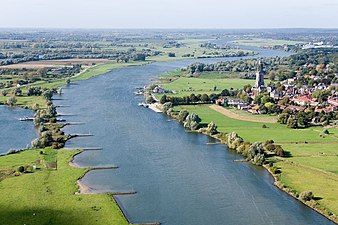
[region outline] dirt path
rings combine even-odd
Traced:
[[[254,122],[272,123],[276,123],[278,119],[274,118],[265,118],[257,116],[256,119],[254,115],[249,115],[248,113],[248,116],[242,115],[237,114],[229,110],[228,110],[221,106],[215,105],[210,105],[209,107],[214,110],[228,117],[235,119],[247,121]]]

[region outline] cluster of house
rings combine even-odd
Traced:
[[[256,83],[249,95],[250,98],[254,99],[260,92],[264,91],[268,93],[271,98],[272,98],[277,102],[288,96],[289,103],[285,105],[279,104],[275,105],[282,111],[288,109],[294,112],[303,111],[308,107],[306,106],[311,106],[315,108],[315,112],[321,113],[322,111],[327,112],[332,112],[338,110],[338,91],[332,90],[331,91],[331,87],[338,87],[338,84],[325,85],[324,83],[320,83],[314,86],[315,87],[310,87],[305,85],[301,87],[295,87],[291,84],[298,78],[288,79],[282,83],[283,87],[283,91],[279,91],[272,87],[264,87],[264,77],[262,71],[262,67],[260,63],[256,75]],[[249,104],[245,101],[241,99],[234,99],[222,98],[216,100],[214,104],[232,106],[237,108],[240,110],[244,110],[254,114],[258,114],[262,113],[258,104]],[[324,90],[330,90],[331,96],[328,97],[327,101],[320,103],[317,98],[312,97],[315,91],[322,91]]]
[[[304,45],[303,45],[302,49],[309,49],[316,48],[314,49],[321,48],[338,48],[338,46],[335,46],[329,43],[325,43],[322,41],[320,42],[311,42]]]
[[[171,90],[166,90],[162,87],[164,86],[156,85],[155,87],[151,88],[152,93],[157,94],[164,94],[173,93],[173,91]],[[145,86],[144,89],[146,90],[150,88],[150,87]]]
[[[28,84],[28,81],[20,80],[16,82],[0,82],[0,88],[7,88],[16,87],[20,87],[20,86]]]

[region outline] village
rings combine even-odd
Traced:
[[[318,125],[328,125],[338,119],[336,112],[338,108],[338,83],[328,82],[318,75],[306,75],[305,78],[316,82],[311,86],[303,82],[304,76],[302,75],[289,78],[277,83],[270,82],[269,84],[265,84],[266,74],[263,61],[259,61],[257,67],[255,83],[253,86],[249,85],[245,85],[243,89],[235,90],[224,90],[219,94],[205,94],[193,93],[189,96],[179,97],[175,97],[178,91],[165,89],[162,85],[152,85],[146,86],[138,93],[141,94],[152,92],[151,96],[146,97],[147,103],[152,103],[158,101],[162,104],[169,101],[176,105],[205,104],[214,104],[225,107],[231,107],[252,114],[262,114],[279,115],[279,123],[287,124],[290,117],[298,121],[300,116],[303,122],[295,126],[291,126],[291,128],[297,128],[306,127],[311,124]],[[327,74],[330,70],[330,65],[318,65],[308,64],[303,67],[323,67]],[[215,87],[213,91],[220,91]]]

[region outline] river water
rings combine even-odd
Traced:
[[[117,201],[131,223],[153,222],[158,221],[165,225],[240,225],[244,224],[257,225],[306,225],[335,224],[292,198],[272,185],[273,179],[265,170],[247,163],[237,163],[233,161],[242,157],[228,150],[225,145],[210,145],[214,140],[204,135],[188,132],[177,122],[161,114],[136,106],[141,99],[133,95],[136,87],[141,87],[160,74],[186,66],[190,63],[196,61],[209,63],[227,60],[233,60],[239,58],[227,58],[223,59],[205,59],[158,63],[142,66],[117,69],[103,75],[65,87],[61,100],[55,100],[55,105],[68,105],[72,107],[58,108],[60,114],[74,114],[65,118],[69,121],[82,122],[85,124],[64,127],[65,133],[90,133],[95,136],[75,138],[67,142],[66,147],[73,148],[102,147],[103,151],[87,151],[75,157],[75,163],[81,166],[118,166],[118,169],[90,171],[81,181],[97,192],[137,191],[135,195],[116,196]],[[267,50],[259,50],[261,57],[287,54],[283,52]]]
[[[31,110],[14,107],[15,108],[4,106],[0,106],[0,154],[5,154],[10,149],[24,149],[28,147],[33,139],[37,137],[37,133],[35,132],[34,123],[27,121],[19,121],[19,118],[26,117],[24,116],[30,117],[34,116]]]

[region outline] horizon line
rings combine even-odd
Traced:
[[[286,29],[299,30],[301,29],[306,30],[304,29],[313,30],[317,29],[320,30],[338,30],[338,27],[260,27],[240,28],[241,27],[233,28],[181,28],[159,28],[161,27],[155,28],[157,27],[151,28],[137,28],[133,27],[117,28],[108,28],[100,27],[102,28],[86,27],[34,27],[1,27],[0,25],[0,29],[55,29],[59,30],[63,29],[70,30],[275,30],[282,29],[280,30]]]

